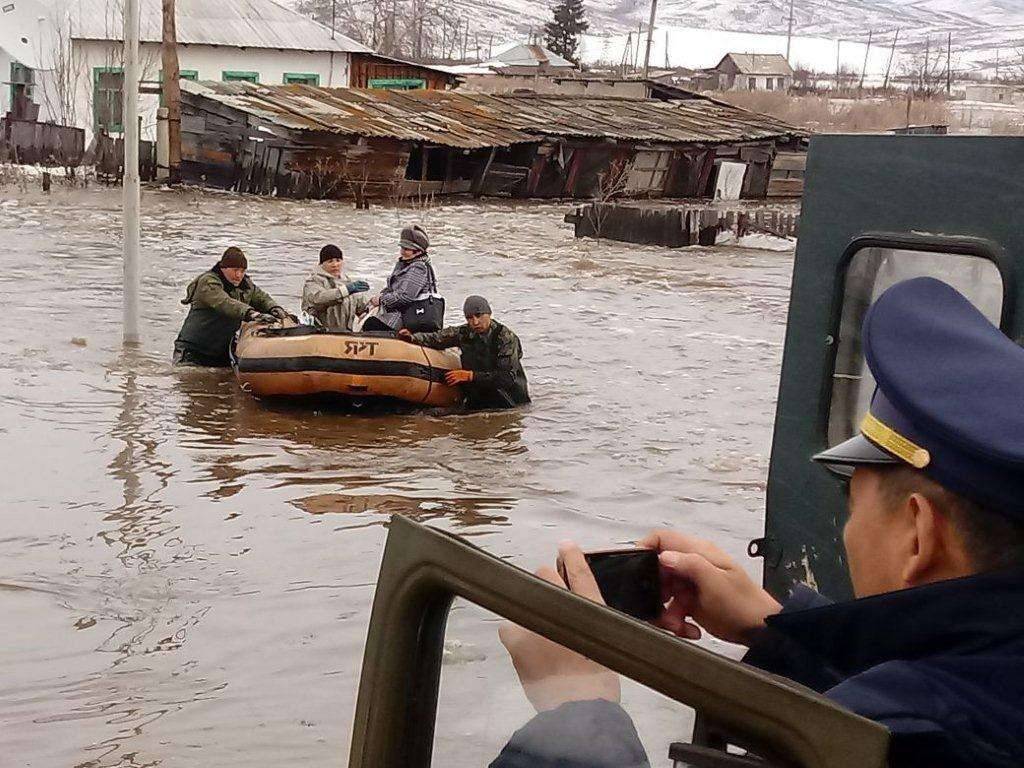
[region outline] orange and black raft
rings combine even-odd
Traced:
[[[314,327],[290,324],[285,327],[250,322],[242,324],[234,348],[234,365],[237,378],[243,389],[259,397],[285,397],[333,396],[360,401],[372,399],[394,399],[424,406],[452,406],[460,400],[459,390],[444,383],[445,372],[459,368],[459,360],[453,354],[423,347],[385,335],[326,332]]]

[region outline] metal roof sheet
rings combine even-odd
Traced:
[[[368,47],[339,33],[332,37],[330,28],[271,0],[176,0],[176,20],[177,36],[179,44],[294,50],[313,52],[338,52],[371,51]],[[107,0],[44,0],[57,19],[70,22],[72,37],[78,39],[120,41],[123,35],[121,4]],[[160,43],[162,23],[162,0],[140,0],[140,41]]]
[[[719,102],[700,99],[669,101],[616,97],[533,94],[487,94],[434,90],[399,91],[312,87],[303,85],[269,86],[238,82],[182,82],[183,91],[203,96],[290,129],[398,139],[465,148],[503,146],[534,141],[541,137],[603,138],[656,143],[719,143],[757,140],[803,134],[801,130],[771,118]]]
[[[484,63],[485,65],[498,63],[517,66],[533,66],[546,65],[552,67],[558,67],[577,68],[574,63],[542,46],[535,44],[522,43],[514,46],[497,54],[490,60]]]

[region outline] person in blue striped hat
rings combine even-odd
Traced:
[[[878,385],[858,435],[813,457],[814,461],[849,479],[849,516],[842,534],[856,600],[833,604],[806,586],[800,586],[780,605],[714,544],[673,531],[654,531],[639,545],[657,549],[671,597],[657,623],[684,639],[698,639],[704,631],[749,648],[743,661],[808,686],[855,712],[885,725],[891,730],[891,768],[1017,768],[1024,765],[1024,350],[996,328],[959,292],[937,279],[917,278],[892,286],[868,309],[862,335],[866,361]],[[538,715],[515,734],[490,768],[574,766],[588,768],[649,764],[632,723],[620,706],[618,676],[520,627],[505,625],[500,633]],[[567,581],[548,568],[539,574],[598,602],[600,593],[579,548],[564,544],[559,550]]]

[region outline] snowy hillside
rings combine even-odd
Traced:
[[[1003,62],[1011,58],[1020,64],[1022,57],[1017,48],[1024,50],[1024,0],[794,0],[794,34],[807,38],[831,38],[864,42],[872,29],[876,44],[889,45],[896,29],[900,28],[900,46],[923,47],[925,40],[944,45],[947,33],[953,34],[953,45],[966,69],[980,61],[995,59],[995,49],[1002,48]],[[657,27],[661,30],[707,29],[760,34],[786,34],[790,0],[660,0]],[[485,45],[493,34],[495,43],[525,39],[532,32],[540,33],[554,0],[454,0],[461,17],[468,19],[472,38]],[[613,57],[622,47],[618,39],[647,21],[649,0],[585,0],[592,37],[610,37],[605,49]],[[694,57],[670,50],[671,64],[686,64]],[[601,44],[589,43],[586,50],[587,59],[601,58]]]

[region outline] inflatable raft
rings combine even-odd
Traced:
[[[459,390],[444,383],[445,372],[459,368],[459,359],[453,354],[411,344],[387,335],[326,332],[310,326],[270,326],[258,323],[243,323],[236,340],[233,354],[236,377],[244,390],[261,397],[337,396],[354,401],[388,398],[426,406],[452,406],[460,400]]]

